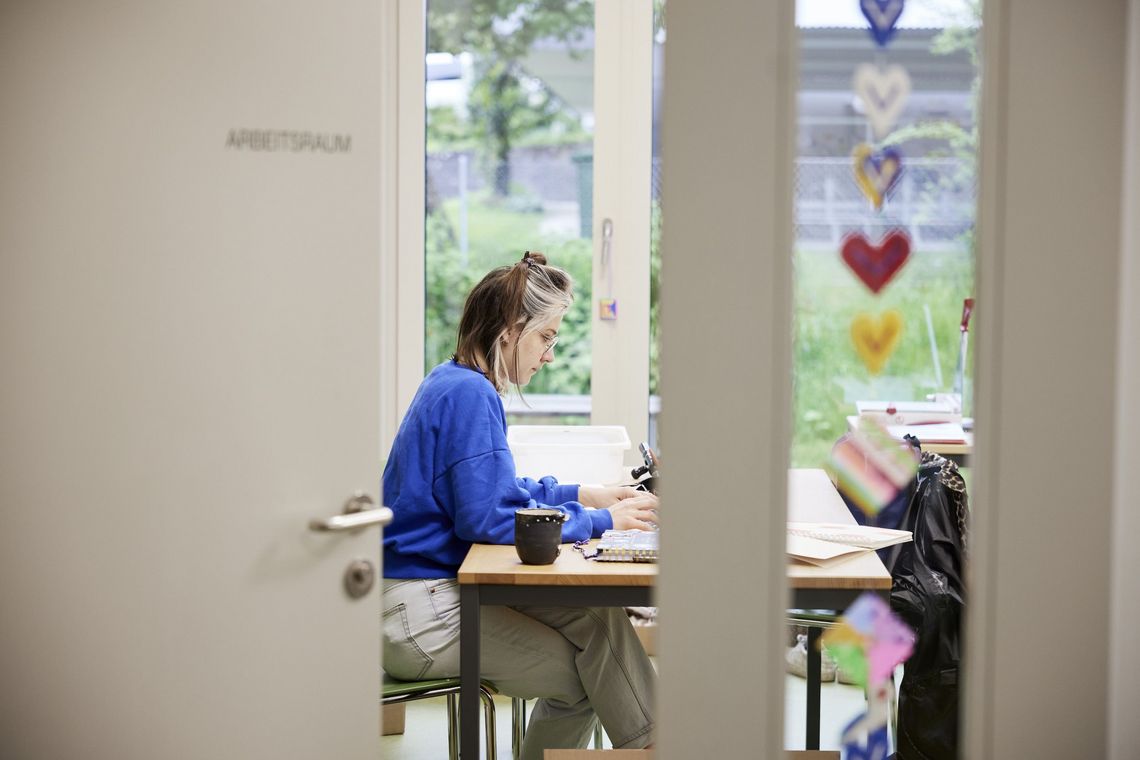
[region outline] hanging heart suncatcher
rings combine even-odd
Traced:
[[[906,69],[896,63],[882,68],[867,62],[856,67],[853,78],[853,89],[863,104],[864,110],[876,139],[881,139],[889,133],[901,114],[911,90],[911,81]]]
[[[873,38],[879,46],[886,46],[896,31],[896,25],[904,7],[904,0],[861,0],[860,5],[863,14],[871,25],[870,31]]]
[[[898,310],[889,310],[877,318],[867,313],[860,313],[855,316],[851,324],[851,337],[859,356],[871,374],[877,376],[895,349],[901,336],[903,325],[903,316]]]
[[[877,210],[881,208],[887,197],[898,183],[902,172],[902,156],[900,151],[893,146],[877,151],[865,143],[860,143],[853,151],[854,170],[857,183],[863,193]]]
[[[908,260],[910,253],[910,239],[903,230],[891,230],[877,247],[870,243],[862,233],[853,233],[844,238],[841,250],[841,255],[844,261],[872,292],[877,294],[896,274]]]

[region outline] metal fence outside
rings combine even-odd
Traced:
[[[973,228],[976,202],[976,182],[972,164],[960,159],[914,159],[906,162],[896,187],[880,211],[875,211],[856,183],[851,158],[801,158],[797,160],[794,179],[796,236],[797,244],[836,248],[847,233],[859,231],[874,237],[893,227],[904,227],[910,234],[914,247],[928,250],[961,248],[963,235]]]
[[[976,176],[972,162],[958,158],[910,159],[905,164],[897,185],[881,211],[874,210],[856,184],[851,157],[799,157],[795,163],[793,190],[795,197],[795,227],[797,246],[837,248],[844,235],[857,230],[874,237],[893,227],[905,227],[915,247],[929,250],[963,248],[962,236],[973,228],[976,202]],[[589,145],[554,148],[523,148],[512,151],[512,180],[524,195],[540,207],[545,203],[557,205],[576,200],[581,217],[577,228],[585,235],[591,228],[592,163],[589,159]],[[487,186],[487,181],[477,169],[476,157],[470,153],[446,152],[429,155],[426,166],[430,190],[441,198],[458,197]],[[659,198],[664,175],[660,157],[652,159],[652,197]]]

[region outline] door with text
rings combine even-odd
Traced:
[[[390,21],[378,4],[338,4],[315,10],[308,3],[178,5],[131,2],[112,4],[6,4],[0,14],[0,88],[5,94],[5,117],[0,127],[1,381],[0,486],[0,679],[0,756],[15,758],[227,758],[290,760],[375,758],[379,747],[379,528],[373,524],[338,532],[335,518],[358,493],[375,498],[379,474],[380,83],[390,63],[379,39]],[[377,512],[353,518],[375,523]]]

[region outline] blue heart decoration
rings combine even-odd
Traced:
[[[878,151],[873,152],[864,157],[861,168],[868,180],[875,186],[881,199],[885,201],[895,188],[902,174],[903,158],[901,153],[896,147],[890,146]]]
[[[903,10],[904,0],[860,0],[861,11],[871,25],[871,35],[879,46],[885,47],[897,30],[895,26]]]

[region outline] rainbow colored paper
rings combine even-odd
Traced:
[[[842,493],[868,516],[874,516],[893,500],[902,489],[906,488],[917,472],[918,460],[905,446],[892,438],[882,426],[870,418],[860,417],[855,430],[832,449],[829,464],[836,476],[837,486]]]

